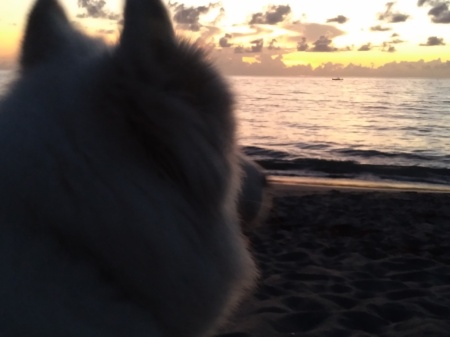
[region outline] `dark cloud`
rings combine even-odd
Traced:
[[[378,25],[376,26],[370,27],[371,32],[372,31],[376,31],[380,32],[389,31],[392,29],[388,27],[384,27],[380,25]]]
[[[433,37],[429,37],[426,43],[422,44],[419,45],[421,46],[434,46],[445,45],[444,40],[443,38],[439,38],[435,36],[431,36]]]
[[[392,39],[392,40],[388,42],[391,44],[400,44],[405,42],[406,41],[397,38],[396,39]]]
[[[263,48],[264,44],[264,39],[260,38],[262,39],[257,39],[250,42],[252,45],[250,51],[250,52],[257,53],[261,52]]]
[[[369,51],[373,48],[372,47],[371,43],[368,43],[363,45],[357,50],[360,51]]]
[[[398,23],[407,21],[407,20],[409,17],[410,16],[406,14],[396,13],[391,16],[389,22],[392,23]]]
[[[327,23],[334,22],[336,22],[340,24],[346,23],[348,20],[348,18],[342,15],[338,15],[337,17],[333,18],[327,20]]]
[[[234,52],[238,54],[244,53],[245,51],[244,47],[242,45],[238,45],[240,46],[235,47]]]
[[[392,47],[391,42],[383,42],[381,49],[381,51],[386,52],[392,53],[397,51],[396,50],[395,46],[393,46]]]
[[[219,39],[219,43],[220,47],[224,48],[228,48],[234,45],[228,42],[232,37],[233,36],[229,34],[225,34],[222,38]]]
[[[433,23],[441,23],[446,24],[450,23],[450,11],[449,7],[450,1],[444,0],[419,0],[418,2],[418,6],[428,5],[432,7],[429,11],[428,14],[431,18]]]
[[[285,21],[289,14],[291,13],[291,9],[289,5],[281,5],[277,6],[273,5],[269,6],[268,10],[264,13],[259,12],[252,15],[252,18],[249,24],[266,24],[273,25]]]
[[[105,10],[106,1],[102,0],[78,0],[78,7],[83,9],[85,11],[76,15],[77,18],[97,18],[113,20],[117,21],[121,18],[119,14],[114,13],[106,9]]]
[[[386,49],[388,50],[383,50],[383,51],[391,53],[396,52],[396,50],[395,46],[390,46]]]
[[[428,15],[432,16],[432,21],[435,23],[450,23],[450,11],[447,3],[440,3],[432,8],[428,13]]]
[[[262,52],[264,45],[264,40],[265,39],[261,38],[260,39],[256,39],[249,42],[251,44],[246,49],[243,45],[239,45],[234,48],[234,53],[240,54],[245,53],[258,53]]]
[[[309,47],[306,41],[307,41],[305,37],[302,37],[302,40],[298,42],[297,43],[297,51],[306,51],[308,48]]]
[[[278,41],[276,40],[278,39],[272,39],[269,44],[268,49],[271,50],[280,50],[280,47],[276,45]]]
[[[393,12],[392,7],[393,7],[395,3],[393,2],[389,2],[387,3],[386,4],[386,9],[384,13],[382,13],[378,14],[378,20],[383,21],[385,21],[389,23],[398,23],[407,21],[409,17],[409,15],[400,13],[398,12]]]
[[[218,7],[220,3],[211,3],[207,6],[187,7],[183,4],[175,3],[169,3],[169,7],[173,12],[173,19],[176,24],[180,27],[188,30],[198,32],[203,26],[199,23],[201,15],[209,13],[213,9]]]
[[[331,45],[333,41],[325,36],[321,36],[318,40],[313,43],[314,47],[309,51],[320,52],[331,52],[338,51],[336,50],[338,49]]]

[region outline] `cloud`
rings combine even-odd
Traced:
[[[227,48],[233,46],[233,44],[229,43],[229,41],[232,37],[232,35],[230,34],[225,34],[224,36],[219,39],[219,43],[220,47],[225,48]]]
[[[372,31],[376,31],[380,32],[389,31],[392,29],[388,27],[384,27],[380,25],[378,25],[376,26],[370,27],[371,32]]]
[[[243,46],[242,45],[238,45],[240,46],[235,47],[234,51],[236,54],[240,54],[245,52],[245,50]]]
[[[305,38],[309,41],[313,41],[317,40],[322,36],[326,36],[330,38],[335,38],[335,37],[344,35],[345,33],[341,30],[332,25],[319,24],[315,23],[297,23],[293,24],[285,24],[281,27],[291,32],[291,35],[285,38],[288,42],[295,43],[299,42],[299,38]]]
[[[263,49],[264,45],[264,38],[260,38],[250,41],[250,46],[245,47],[241,44],[237,46],[234,49],[234,53],[236,54],[251,53],[261,53]],[[271,45],[273,48],[273,42],[274,44],[275,39],[273,39],[270,44],[269,49]]]
[[[388,52],[392,53],[397,51],[396,50],[395,46],[390,46],[386,49],[388,50],[382,50]]]
[[[264,44],[264,39],[260,38],[262,39],[257,39],[250,42],[252,45],[250,50],[249,51],[254,53],[258,53],[262,51]]]
[[[418,2],[418,6],[420,7],[424,5],[428,5],[432,7],[429,11],[428,14],[431,18],[433,23],[441,23],[446,24],[450,23],[450,16],[449,1],[441,0],[419,0]]]
[[[263,53],[255,55],[256,62],[250,64],[243,61],[243,55],[234,53],[230,51],[224,53],[216,54],[217,64],[224,73],[228,75],[274,76],[324,76],[333,77],[337,76],[344,77],[414,77],[425,77],[450,78],[450,61],[443,61],[439,59],[426,62],[422,60],[414,62],[405,61],[401,62],[391,62],[379,67],[369,66],[364,66],[351,63],[347,65],[328,62],[314,68],[311,64],[304,65],[286,66],[281,55],[275,57]],[[385,52],[394,52],[388,48]]]
[[[337,17],[329,19],[325,22],[329,23],[332,22],[336,22],[340,24],[346,23],[348,20],[348,18],[342,15],[338,15]]]
[[[271,50],[280,50],[280,46],[279,48],[276,44],[278,42],[277,39],[272,39],[269,44],[268,49]]]
[[[202,27],[200,23],[200,16],[209,13],[213,9],[219,6],[219,3],[211,3],[207,6],[187,7],[183,4],[175,3],[169,3],[169,7],[173,12],[173,19],[176,24],[180,28],[196,32],[200,31]]]
[[[394,33],[390,36],[391,40],[389,41],[387,41],[383,43],[383,45],[386,44],[400,44],[405,42],[405,41],[400,39],[398,33]]]
[[[98,29],[96,32],[103,35],[111,35],[117,33],[117,30],[111,29]]]
[[[403,43],[406,41],[397,38],[396,39],[392,39],[392,40],[388,42],[392,44],[398,44]]]
[[[118,14],[105,9],[106,1],[104,0],[78,0],[78,7],[83,9],[85,11],[76,15],[77,18],[92,18],[107,19],[117,21],[122,17]]]
[[[398,12],[393,12],[392,9],[395,3],[393,2],[390,2],[386,3],[386,9],[384,13],[382,13],[378,14],[378,20],[383,21],[385,21],[389,23],[398,23],[407,21],[409,17],[409,15],[400,13]]]
[[[302,37],[302,40],[298,42],[297,43],[297,51],[306,51],[308,48],[309,47],[306,41],[307,41],[305,37]]]
[[[285,21],[288,16],[291,12],[291,9],[289,5],[278,5],[280,6],[271,5],[265,13],[261,13],[261,12],[253,14],[250,22],[249,23],[250,25],[255,24],[266,24],[273,25]]]
[[[435,36],[431,36],[433,37],[428,37],[428,39],[426,43],[424,44],[420,44],[420,46],[434,46],[445,45],[444,40],[443,38],[439,38]]]
[[[396,13],[398,14],[393,14],[390,18],[388,22],[393,23],[398,23],[407,21],[407,20],[409,17],[410,16],[406,14]]]
[[[291,73],[289,68],[284,64],[282,55],[275,56],[264,53],[254,55],[254,60],[251,64],[243,61],[243,53],[231,53],[227,51],[224,53],[220,53],[220,55],[214,55],[217,61],[216,64],[226,75],[239,75],[262,76],[283,76],[288,75]]]
[[[383,42],[381,49],[381,51],[386,52],[392,53],[397,51],[396,50],[395,46],[393,46],[392,47],[391,42]]]
[[[373,48],[372,47],[371,43],[368,43],[363,45],[357,50],[360,51],[369,51]]]
[[[449,8],[447,3],[440,3],[432,8],[428,13],[428,15],[432,16],[432,21],[435,23],[450,23],[450,13]]]
[[[338,49],[331,45],[333,41],[325,36],[320,36],[318,40],[313,43],[314,47],[309,51],[320,52],[331,52],[338,51],[336,50]]]

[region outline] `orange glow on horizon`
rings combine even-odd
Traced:
[[[21,32],[19,32],[18,28],[14,26],[10,27],[0,27],[1,34],[0,47],[0,57],[5,58],[12,58],[16,57],[19,49],[21,38]]]

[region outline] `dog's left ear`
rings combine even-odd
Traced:
[[[27,69],[41,63],[46,61],[61,50],[69,45],[74,30],[69,22],[65,13],[59,4],[57,0],[37,0],[29,15],[21,52],[20,63],[22,69]]]

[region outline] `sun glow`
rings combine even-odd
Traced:
[[[387,63],[407,61],[411,62],[436,60],[440,58],[444,62],[450,59],[448,35],[449,24],[433,24],[428,14],[429,7],[419,7],[416,2],[409,0],[398,0],[389,7],[384,0],[363,1],[345,0],[337,1],[319,0],[302,2],[290,0],[261,0],[257,2],[246,1],[224,0],[215,5],[205,0],[187,0],[176,2],[163,0],[174,12],[178,5],[190,9],[209,8],[205,11],[197,12],[198,30],[190,29],[174,21],[178,34],[207,47],[207,49],[217,49],[219,55],[226,55],[231,62],[256,63],[273,66],[268,57],[289,67],[297,65],[310,65],[314,68],[330,62],[345,66],[352,64],[367,67],[379,67]],[[0,61],[16,57],[20,42],[26,16],[34,0],[0,1]],[[120,34],[119,20],[84,18],[79,17],[83,12],[77,0],[59,0],[67,12],[71,20],[90,35],[103,38],[109,43],[116,43]],[[263,13],[278,6],[289,6],[290,12],[280,21],[275,24],[250,24],[254,14]],[[408,19],[403,22],[395,23],[379,20],[379,15],[388,12],[405,14]],[[110,13],[121,13],[124,0],[105,0],[104,10]],[[320,52],[314,48],[321,37],[327,44],[328,52]],[[430,37],[442,40],[442,45],[424,46]],[[298,52],[297,49],[303,40],[308,51]],[[253,42],[261,39],[265,42],[259,46]],[[345,20],[339,23],[335,19],[340,16]]]

